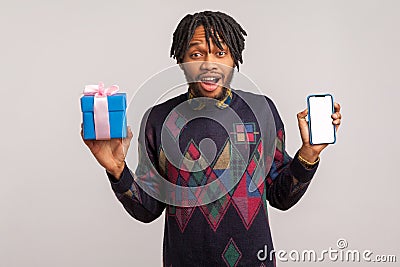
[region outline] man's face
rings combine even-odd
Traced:
[[[183,59],[182,69],[183,69],[191,90],[195,96],[200,96],[214,98],[219,100],[223,98],[226,90],[230,85],[233,76],[234,66],[234,62],[228,47],[220,38],[220,40],[223,50],[220,49],[213,43],[210,37],[210,53],[205,37],[204,26],[197,27],[191,40],[189,43],[189,49],[187,50]]]

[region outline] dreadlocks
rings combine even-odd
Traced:
[[[242,53],[244,49],[244,36],[248,36],[245,31],[233,18],[226,14],[221,12],[207,11],[192,14],[188,14],[181,20],[173,34],[173,41],[170,52],[170,56],[177,60],[178,64],[183,61],[184,55],[189,47],[189,43],[192,38],[196,28],[201,25],[204,27],[206,40],[210,53],[210,37],[221,51],[223,48],[219,40],[218,36],[225,42],[229,49],[236,67],[239,69],[239,62],[243,64]]]

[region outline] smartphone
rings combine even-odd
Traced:
[[[331,116],[334,112],[334,107],[333,96],[330,94],[318,94],[316,95],[310,95],[307,97],[308,115],[309,134],[310,144],[334,144],[336,141],[336,134],[335,127],[332,123],[333,119],[332,120]]]

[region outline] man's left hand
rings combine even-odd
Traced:
[[[310,162],[315,162],[318,158],[322,150],[326,148],[329,145],[327,144],[310,145],[309,134],[309,130],[308,123],[306,119],[308,113],[308,109],[305,109],[297,114],[298,124],[301,136],[302,142],[302,146],[299,151],[301,157]],[[339,104],[335,102],[334,105],[334,114],[331,115],[333,121],[332,122],[335,126],[335,130],[337,131],[341,123],[342,116],[340,112],[341,108]]]

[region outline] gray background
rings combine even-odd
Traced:
[[[164,216],[151,224],[144,225],[130,218],[113,195],[104,172],[81,141],[79,133],[81,118],[79,98],[84,86],[102,80],[108,85],[116,83],[126,90],[136,90],[149,76],[175,63],[168,57],[172,34],[178,22],[185,14],[205,9],[222,10],[232,15],[249,32],[241,71],[250,77],[277,105],[286,127],[288,151],[292,156],[301,145],[295,114],[304,108],[307,94],[318,92],[331,92],[342,106],[343,124],[338,135],[338,143],[323,152],[320,168],[307,193],[297,205],[287,212],[270,209],[270,220],[276,249],[293,250],[336,248],[337,238],[346,238],[350,249],[371,250],[376,254],[396,254],[399,259],[398,241],[400,237],[398,208],[400,179],[398,175],[399,129],[398,122],[400,42],[400,2],[387,0],[365,1],[196,1],[152,1],[2,1],[0,5],[0,46],[1,126],[0,245],[0,266],[115,266],[119,264],[131,266],[161,266],[161,253]],[[304,266],[347,265],[343,263],[298,263],[288,262],[279,266]],[[148,97],[156,97],[149,92]]]

